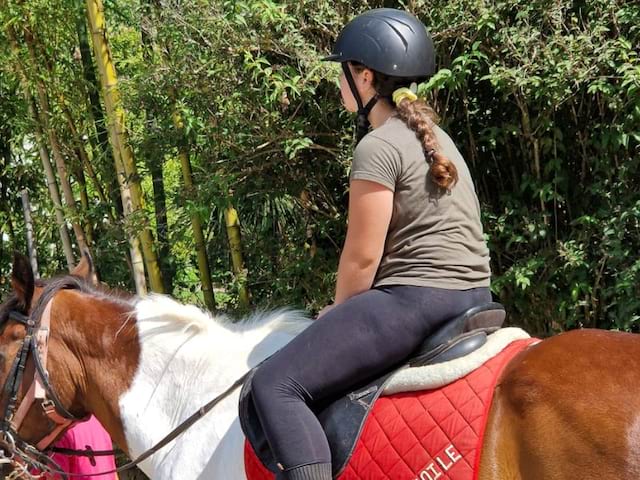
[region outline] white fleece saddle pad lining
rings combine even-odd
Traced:
[[[398,371],[389,379],[384,387],[383,396],[403,392],[425,390],[440,388],[465,376],[502,351],[508,345],[515,340],[531,338],[523,329],[510,327],[501,329],[488,336],[487,342],[477,350],[465,356],[440,364],[406,368]]]

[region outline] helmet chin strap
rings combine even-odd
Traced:
[[[356,125],[356,146],[362,138],[367,134],[370,126],[368,116],[379,97],[378,94],[374,95],[368,102],[367,104],[363,106],[362,100],[359,94],[349,67],[347,62],[342,62],[342,68],[358,107]]]

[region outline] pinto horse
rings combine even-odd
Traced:
[[[26,330],[13,312],[19,312],[36,321],[51,301],[48,352],[49,383],[62,407],[78,419],[93,412],[121,449],[133,459],[152,446],[213,397],[224,391],[247,371],[287,343],[311,322],[300,314],[287,309],[258,315],[239,323],[212,317],[193,306],[183,306],[164,296],[122,299],[92,285],[90,270],[35,285],[27,259],[16,256],[12,277],[13,293],[0,309],[0,382],[5,384],[0,413],[5,411],[8,402],[6,385],[14,359],[20,355]],[[640,339],[632,334],[587,330],[566,333],[541,342],[516,356],[506,368],[497,387],[485,432],[478,478],[482,480],[640,479]],[[244,480],[243,437],[237,414],[238,394],[237,389],[200,420],[139,466],[150,478],[164,480],[186,479]],[[28,411],[16,434],[22,440],[35,446],[52,431],[52,425],[36,402]],[[26,362],[25,379],[34,368],[32,354]],[[11,449],[4,436],[2,449]],[[21,387],[18,402],[25,395]]]

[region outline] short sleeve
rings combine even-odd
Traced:
[[[378,183],[394,191],[401,169],[401,157],[399,151],[390,143],[374,135],[370,134],[362,139],[355,149],[350,177],[350,181],[355,180],[366,180]]]

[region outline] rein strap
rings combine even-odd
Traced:
[[[221,401],[243,384],[251,370],[244,374],[222,393],[206,404],[199,409],[152,447],[144,452],[135,459],[118,468],[103,472],[87,474],[86,473],[80,474],[69,473],[54,469],[48,469],[50,473],[63,474],[70,477],[79,476],[87,477],[104,475],[126,471],[136,466],[167,445],[203,417]],[[63,453],[60,448],[58,452],[70,455],[94,456],[107,455],[114,452],[105,451],[81,450],[76,450],[66,449]]]

